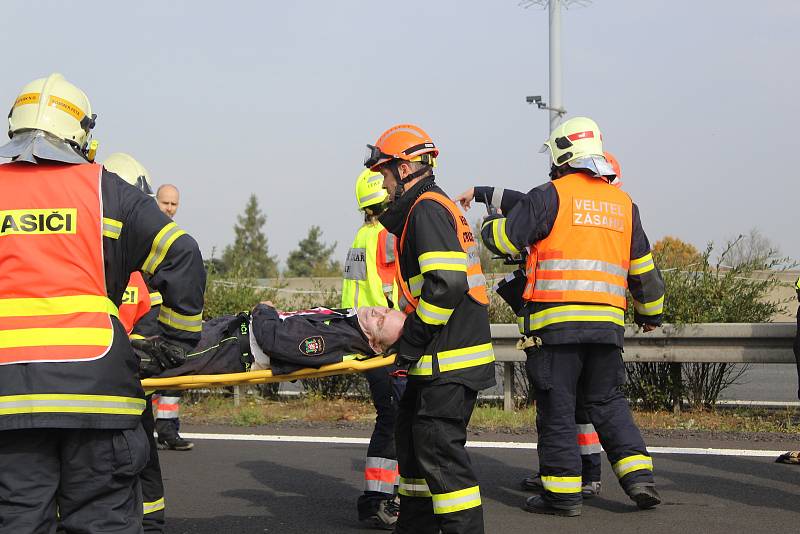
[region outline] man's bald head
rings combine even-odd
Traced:
[[[171,184],[163,184],[157,189],[156,198],[160,210],[171,218],[174,218],[178,208],[180,200],[180,196],[177,187]]]

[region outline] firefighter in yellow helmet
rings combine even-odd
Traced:
[[[540,470],[544,493],[527,499],[525,508],[531,512],[575,517],[581,513],[582,495],[581,461],[574,422],[577,397],[581,398],[623,489],[639,508],[652,508],[661,502],[654,484],[652,460],[620,390],[625,374],[621,353],[623,342],[627,289],[634,299],[634,320],[647,332],[661,324],[665,286],[651,254],[650,245],[639,218],[639,210],[626,193],[610,184],[616,174],[603,155],[602,135],[595,121],[579,116],[562,123],[552,133],[542,149],[551,155],[551,181],[526,193],[489,187],[474,187],[456,198],[466,207],[474,199],[498,208],[504,216],[489,217],[482,227],[483,242],[494,252],[505,255],[527,251],[524,307],[518,317],[537,404]]]
[[[136,187],[149,196],[154,197],[153,185],[148,171],[140,162],[127,153],[118,152],[110,155],[103,161],[103,166],[107,169],[116,174],[135,187]]]
[[[140,422],[145,402],[138,375],[139,365],[117,314],[130,273],[139,270],[150,273],[170,312],[161,322],[158,356],[175,363],[199,340],[205,278],[201,255],[196,242],[161,213],[152,199],[100,165],[92,164],[91,133],[95,120],[86,94],[57,73],[25,85],[8,114],[10,142],[0,148],[0,156],[13,159],[0,167],[0,263],[4,268],[0,283],[0,316],[4,323],[0,362],[0,488],[1,532],[54,532],[57,516],[66,532],[137,534],[142,531],[142,504],[138,475],[147,460],[147,438]]]
[[[342,290],[342,308],[356,308],[368,306],[392,307],[396,300],[395,271],[395,236],[387,231],[377,220],[388,204],[388,193],[383,186],[382,174],[366,169],[356,179],[355,194],[358,207],[364,214],[364,221],[347,253]],[[405,389],[406,379],[403,372],[389,368],[379,368],[367,372],[366,376],[377,415],[367,452],[364,475],[365,483],[363,495],[359,497],[357,505],[359,521],[380,529],[390,529],[397,520],[399,505],[395,497],[395,487],[399,475],[394,440],[394,433],[397,411],[397,404]]]

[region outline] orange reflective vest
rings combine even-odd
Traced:
[[[117,315],[117,308],[106,294],[102,240],[104,223],[100,187],[101,165],[39,165],[49,171],[41,174],[27,172],[27,163],[0,165],[3,191],[0,201],[0,332],[0,365],[36,362],[71,362],[100,359],[107,353],[113,342],[111,315]]]
[[[568,302],[603,304],[625,309],[632,231],[632,201],[626,193],[600,180],[580,172],[559,178],[553,182],[559,197],[559,210],[553,227],[549,235],[532,247],[528,256],[526,270],[527,281],[523,296],[526,301],[555,303]]]
[[[149,312],[151,308],[151,297],[149,289],[144,280],[141,273],[138,271],[132,273],[123,295],[121,303],[119,307],[119,318],[125,329],[126,333],[130,335],[136,322]]]
[[[409,211],[401,236],[399,250],[403,250],[410,214],[418,203],[426,199],[435,201],[447,209],[455,221],[457,235],[463,251],[467,256],[467,271],[468,293],[475,301],[488,306],[488,297],[485,278],[482,272],[476,244],[472,229],[468,222],[459,209],[451,199],[437,192],[429,191],[419,196]],[[399,302],[399,309],[407,314],[411,313],[418,307],[418,299],[412,293],[407,282],[403,278],[400,268],[400,262],[396,262],[396,282],[401,291]]]

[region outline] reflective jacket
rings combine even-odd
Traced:
[[[633,297],[634,319],[637,324],[661,325],[664,297],[664,283],[653,261],[649,242],[641,224],[638,210],[625,193],[599,179],[575,172],[542,185],[525,194],[514,191],[482,187],[475,188],[475,198],[501,210],[507,216],[487,219],[481,231],[484,244],[496,253],[506,255],[527,251],[527,302],[518,319],[521,333],[534,334],[548,344],[583,343],[611,343],[622,347],[624,338],[625,284]]]
[[[365,223],[359,230],[347,254],[343,276],[341,308],[356,308],[367,306],[388,306],[387,295],[394,303],[398,298],[393,294],[395,270],[395,238],[379,223],[374,223]]]
[[[430,177],[420,181],[389,207],[380,220],[389,231],[400,238],[397,261],[398,285],[403,288],[407,316],[401,338],[394,346],[403,360],[412,362],[408,379],[437,382],[457,382],[477,390],[494,385],[494,357],[489,326],[486,290],[474,249],[468,242],[474,243],[474,237],[460,211]]]
[[[627,278],[629,263],[632,220],[632,203],[627,194],[615,187],[596,187],[599,181],[580,172],[559,178],[554,183],[561,205],[551,231],[545,238],[528,249],[526,271],[527,281],[523,296],[526,301],[563,303],[568,302],[581,302],[616,307],[623,311],[626,307]]]
[[[161,289],[169,306],[182,320],[162,324],[161,335],[175,343],[190,347],[198,340],[205,276],[197,244],[161,213],[151,198],[98,165],[32,164],[19,162],[0,165],[0,275],[0,347],[9,349],[0,365],[0,430],[43,427],[66,428],[135,428],[145,404],[138,376],[138,363],[116,313],[131,273],[140,269],[151,274],[154,285]]]

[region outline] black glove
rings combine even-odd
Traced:
[[[144,378],[158,374],[164,370],[174,368],[183,364],[186,360],[186,351],[183,347],[179,346],[159,337],[154,337],[145,339],[135,339],[130,342],[134,351],[140,358],[140,377]]]

